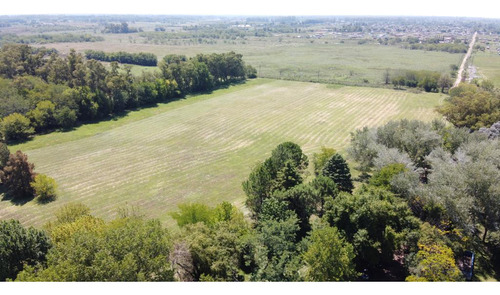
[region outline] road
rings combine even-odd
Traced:
[[[453,87],[457,87],[462,80],[462,77],[463,73],[466,63],[470,56],[471,56],[476,39],[477,35],[477,32],[475,32],[473,36],[468,50],[466,54],[458,71],[457,78],[453,86]]]

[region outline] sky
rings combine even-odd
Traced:
[[[377,15],[392,16],[396,15],[411,16],[448,16],[500,18],[500,11],[497,7],[496,0],[476,0],[472,1],[454,0],[414,0],[410,1],[402,0],[305,0],[298,1],[294,0],[283,1],[265,0],[146,0],[86,0],[82,1],[60,0],[24,0],[20,1],[4,0],[0,7],[0,15],[53,14],[145,14],[168,15]]]

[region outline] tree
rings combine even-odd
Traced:
[[[353,159],[358,163],[358,167],[355,168],[359,169],[362,173],[366,174],[371,171],[371,170],[374,165],[374,160],[377,156],[377,150],[375,146],[376,136],[376,131],[365,126],[361,129],[359,129],[354,132],[350,134],[351,138],[351,143],[347,150],[349,156]]]
[[[319,153],[314,153],[313,156],[314,171],[316,176],[320,175],[324,167],[327,162],[336,152],[336,150],[332,148],[321,147],[321,152]]]
[[[498,154],[499,150],[497,141],[486,140],[478,143],[474,142],[462,146],[458,152],[460,156],[454,156],[441,150],[437,150],[430,155],[430,159],[435,171],[429,175],[429,188],[427,196],[431,200],[444,207],[448,216],[455,224],[463,229],[469,234],[479,234],[482,230],[482,240],[485,241],[489,231],[499,230],[500,226],[500,209],[498,205],[500,201],[500,179]]]
[[[34,129],[30,125],[30,120],[21,114],[17,113],[13,113],[3,118],[0,124],[0,132],[5,140],[9,141],[12,140],[22,140],[27,139],[30,135],[34,133]]]
[[[489,127],[496,122],[500,120],[500,98],[491,92],[479,90],[476,86],[470,85],[461,85],[450,90],[450,97],[446,99],[444,104],[437,109],[442,115],[456,127],[465,127],[476,130],[482,127]]]
[[[2,142],[0,142],[0,171],[2,170],[9,160],[10,152],[6,144]]]
[[[340,234],[336,227],[326,227],[313,230],[309,239],[310,243],[306,252],[303,254],[304,260],[308,267],[306,278],[310,281],[317,281],[321,282],[328,281],[346,281],[356,279],[357,274],[353,260],[355,256],[353,246],[346,241]]]
[[[57,243],[47,257],[47,267],[29,267],[18,275],[17,281],[169,281],[173,280],[173,272],[169,258],[171,247],[171,239],[167,231],[163,228],[158,220],[145,220],[139,217],[130,217],[117,219],[107,224],[94,222],[96,219],[90,216],[84,216],[70,223],[63,224],[59,226],[68,231],[68,235]]]
[[[342,194],[325,204],[325,219],[330,225],[338,228],[339,230],[354,247],[358,269],[367,268],[374,268],[378,265],[388,263],[393,260],[394,251],[400,249],[403,245],[408,246],[417,242],[412,240],[419,228],[419,223],[417,218],[413,216],[408,206],[404,200],[397,198],[391,193],[382,189],[363,185],[354,195]]]
[[[65,205],[58,209],[55,213],[56,221],[54,225],[66,223],[70,223],[75,221],[81,217],[86,216],[90,216],[90,208],[82,203],[70,203]]]
[[[216,223],[210,227],[203,223],[192,224],[185,227],[183,233],[182,242],[189,246],[189,251],[192,262],[192,267],[189,271],[194,281],[206,280],[215,281],[244,281],[243,269],[245,264],[244,260],[245,238],[250,232],[250,227],[243,219],[235,220],[221,221]],[[179,267],[184,267],[180,264]]]
[[[386,69],[383,76],[384,81],[387,86],[390,82],[390,74],[389,69]]]
[[[172,218],[177,221],[178,226],[182,227],[191,224],[195,224],[199,222],[203,222],[207,225],[213,224],[214,220],[214,214],[213,209],[204,204],[198,203],[191,204],[179,204],[178,207],[180,210],[180,212],[175,212],[171,213]]]
[[[74,126],[77,120],[77,116],[76,111],[69,108],[65,106],[55,111],[54,118],[55,120],[57,125],[62,127],[62,128],[66,129],[70,128]]]
[[[4,281],[7,279],[15,280],[18,273],[23,270],[25,265],[33,265],[45,263],[45,259],[48,251],[51,247],[50,239],[43,231],[35,229],[31,227],[26,229],[16,220],[0,220],[0,281]]]
[[[331,157],[325,165],[322,171],[322,174],[332,179],[337,185],[339,190],[351,193],[354,188],[352,182],[350,171],[348,166],[346,162],[340,154],[336,153]]]
[[[35,195],[38,199],[38,201],[44,203],[52,201],[57,198],[57,185],[54,179],[44,174],[38,174],[34,177],[34,181],[30,183],[35,193]]]
[[[414,268],[410,268],[411,275],[406,278],[406,281],[417,281],[440,282],[446,282],[463,281],[462,276],[460,271],[456,265],[452,250],[448,247],[436,244],[432,244],[428,245],[424,244],[419,244],[419,249],[417,256],[418,265]]]
[[[449,76],[450,75],[444,74],[442,74],[439,79],[438,82],[438,87],[442,88],[441,89],[441,92],[444,93],[444,89],[447,88],[449,89],[453,84],[453,82]]]
[[[45,100],[38,103],[35,109],[29,112],[28,116],[36,130],[39,131],[47,129],[55,126],[56,122],[54,117],[55,113],[55,104],[50,101]]]
[[[243,190],[247,196],[246,205],[254,215],[254,217],[258,216],[263,201],[268,198],[276,191],[289,189],[289,188],[301,183],[302,179],[301,175],[308,166],[308,160],[306,155],[302,153],[300,146],[291,142],[286,142],[277,146],[272,152],[271,157],[267,159],[262,163],[257,165],[250,174],[248,180],[243,182]]]
[[[274,211],[266,207],[270,206],[274,209],[278,209],[279,214],[266,214],[266,218],[261,217],[258,223],[253,256],[256,266],[252,276],[252,280],[257,281],[296,281],[299,279],[300,257],[298,252],[297,235],[299,231],[298,219],[293,211],[289,210],[282,210],[286,204],[277,202],[277,200],[267,199],[263,206],[263,212]]]
[[[34,179],[35,173],[33,172],[34,164],[28,162],[28,158],[26,154],[25,154],[20,151],[15,152],[17,153],[9,155],[9,159],[0,176],[0,178],[14,199],[27,198],[34,196],[34,191],[30,184]]]
[[[312,200],[313,212],[317,214],[320,217],[322,217],[324,213],[324,206],[326,202],[333,199],[337,197],[339,193],[338,187],[332,179],[323,175],[318,175],[309,185],[312,189]]]
[[[407,170],[404,164],[398,163],[393,163],[395,164],[390,164],[386,166],[385,166],[374,174],[370,180],[370,184],[372,185],[381,187],[385,189],[390,190],[391,188],[391,182],[392,178],[400,173],[404,172]]]

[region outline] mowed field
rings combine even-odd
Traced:
[[[321,39],[306,39],[279,37],[250,37],[245,40],[227,41],[217,40],[217,44],[188,44],[180,40],[178,45],[166,44],[143,44],[143,39],[136,34],[100,34],[106,41],[89,43],[66,43],[48,44],[42,45],[49,48],[55,48],[62,53],[68,53],[72,48],[80,52],[90,49],[113,52],[126,50],[128,52],[148,52],[157,55],[159,59],[168,54],[182,54],[190,57],[200,53],[206,54],[233,51],[242,54],[244,61],[257,69],[259,77],[279,79],[333,83],[352,85],[379,85],[383,83],[383,75],[388,68],[392,77],[405,70],[428,70],[443,73],[449,73],[451,64],[460,65],[464,55],[441,52],[403,49],[396,46],[387,46],[375,44],[358,44],[357,40],[345,40],[335,39],[329,36]],[[143,70],[156,70],[156,67],[144,67],[134,66],[134,73],[139,73]]]
[[[222,201],[229,201],[244,209],[244,195],[241,185],[255,164],[269,156],[275,146],[285,141],[292,141],[300,145],[309,157],[323,146],[332,147],[343,152],[348,144],[351,132],[364,126],[378,126],[390,120],[405,118],[429,121],[439,116],[433,110],[444,98],[442,94],[414,93],[369,87],[335,87],[321,84],[262,79],[256,79],[241,85],[215,91],[211,94],[195,96],[131,113],[121,119],[82,126],[73,131],[39,136],[27,143],[11,147],[11,151],[20,149],[28,154],[29,160],[35,163],[36,172],[47,174],[56,179],[60,188],[60,197],[54,202],[42,206],[33,201],[21,206],[5,201],[0,201],[0,219],[18,218],[25,225],[41,226],[52,218],[55,209],[70,202],[81,202],[89,206],[94,215],[107,219],[115,218],[119,208],[136,208],[147,216],[161,219],[168,227],[174,224],[168,213],[176,210],[179,203],[198,202],[214,205]]]

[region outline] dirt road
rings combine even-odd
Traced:
[[[477,32],[475,32],[473,36],[468,50],[466,54],[458,71],[457,78],[453,86],[454,87],[458,86],[462,79],[463,72],[467,61],[470,57],[472,53],[473,48],[476,40],[477,34]]]

